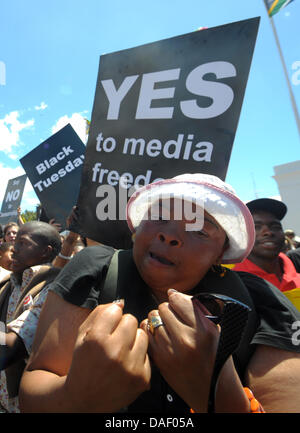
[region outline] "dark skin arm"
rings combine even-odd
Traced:
[[[26,357],[27,353],[25,346],[21,338],[17,334],[13,332],[5,333],[5,339],[6,345],[0,345],[0,370],[4,370],[17,361]]]
[[[126,406],[136,399],[138,395],[148,388],[151,374],[150,364],[147,353],[148,341],[146,333],[138,328],[138,324],[135,318],[128,314],[123,314],[123,307],[119,304],[112,304],[100,305],[93,310],[76,306],[65,301],[53,292],[49,292],[47,299],[42,310],[31,354],[21,382],[19,395],[21,412],[112,412],[117,411]]]
[[[24,224],[23,217],[22,219],[21,213],[21,209],[19,206],[17,210],[18,221],[18,225],[20,226]]]
[[[63,255],[71,258],[72,255],[77,241],[80,237],[81,236],[77,233],[76,233],[71,230],[67,236],[64,240],[62,244],[61,253]],[[70,214],[67,218],[66,221],[66,225],[68,230],[72,223],[78,224],[78,217],[76,211],[76,206],[74,206]],[[52,264],[56,267],[62,268],[68,263],[69,259],[65,259],[57,255]]]
[[[300,381],[300,353],[291,352],[268,346],[258,346],[248,366],[246,377],[246,381],[256,397],[263,406],[266,412],[279,413],[299,413],[300,401],[299,391]]]

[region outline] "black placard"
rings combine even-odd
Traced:
[[[25,185],[27,177],[26,174],[9,180],[7,186],[6,190],[2,204],[0,216],[0,224],[4,225],[12,221],[17,222],[18,218],[17,214],[17,210],[21,203],[22,198]]]
[[[78,203],[83,234],[93,239],[118,248],[127,248],[130,244],[130,234],[126,224],[124,211],[127,199],[133,189],[161,178],[170,178],[179,174],[199,172],[213,174],[225,179],[248,77],[260,19],[253,18],[172,38],[126,50],[101,56],[95,98]]]
[[[85,152],[85,146],[70,124],[60,130],[23,157],[20,161],[49,219],[54,218],[57,223],[61,224],[63,230],[66,225],[66,219],[70,213],[72,207],[76,204],[80,187],[80,182]]]

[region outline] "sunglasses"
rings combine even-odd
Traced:
[[[204,306],[211,314],[206,315],[204,316],[208,318],[215,323],[218,324],[220,323],[225,312],[228,314],[228,311],[231,310],[237,312],[242,312],[251,310],[248,306],[237,300],[227,296],[218,294],[204,293],[200,293],[193,296],[192,300],[197,300],[201,302]]]
[[[197,300],[206,307],[210,314],[205,316],[216,324],[220,324],[221,329],[214,367],[212,375],[210,389],[208,405],[208,412],[210,413],[214,412],[215,404],[216,387],[221,369],[226,361],[238,347],[245,329],[248,320],[248,316],[251,309],[245,304],[235,299],[224,295],[207,293],[200,293],[193,296],[192,300]]]

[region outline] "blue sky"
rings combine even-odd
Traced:
[[[85,140],[85,118],[90,119],[92,109],[100,55],[191,32],[202,26],[212,27],[261,15],[261,23],[238,127],[232,152],[226,181],[234,187],[242,200],[247,201],[259,197],[277,196],[279,192],[275,180],[273,166],[300,160],[300,141],[278,52],[263,0],[184,0],[138,0],[88,0],[84,2],[76,0],[53,0],[46,2],[34,0],[7,2],[1,0],[0,29],[0,167],[1,173],[0,202],[3,198],[8,179],[24,174],[18,160],[67,123],[71,123],[81,138]],[[298,25],[300,17],[300,0],[295,0],[275,16],[274,19],[297,104],[300,112],[300,34]],[[38,200],[28,180],[21,208],[34,210]]]

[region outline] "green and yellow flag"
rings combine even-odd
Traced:
[[[294,0],[264,0],[268,11],[268,15],[271,17],[281,10],[281,9],[285,7]]]

